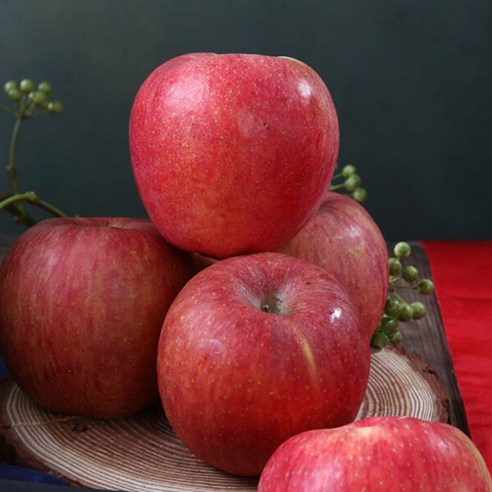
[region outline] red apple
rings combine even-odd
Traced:
[[[387,492],[399,491],[446,492],[492,492],[492,481],[484,460],[471,440],[461,430],[444,423],[429,422],[409,417],[373,417],[336,429],[312,430],[293,437],[280,446],[271,457],[261,475],[257,492],[353,492],[379,490]]]
[[[168,307],[180,289],[192,274],[188,257],[167,244],[148,221],[122,218],[47,219],[26,231],[11,248],[0,269],[0,343],[6,362],[15,381],[39,405],[52,411],[103,418],[115,418],[133,414],[159,398],[155,370],[159,333]]]
[[[132,108],[129,127],[130,150],[133,169],[141,199],[153,223],[169,242],[184,250],[222,258],[240,254],[273,250],[289,240],[296,234],[318,207],[333,174],[339,146],[338,120],[332,99],[326,86],[316,72],[302,62],[290,58],[245,54],[229,54],[195,53],[178,57],[166,62],[153,71],[139,89]]]
[[[295,258],[275,253],[261,253],[220,261],[197,274],[178,295],[167,314],[159,343],[157,370],[161,400],[170,423],[185,445],[198,457],[217,468],[240,475],[259,475],[269,456],[287,438],[307,429],[337,426],[353,421],[362,402],[367,385],[370,361],[370,349],[355,309],[343,288],[334,278],[319,267]]]
[[[358,309],[368,338],[372,336],[382,316],[387,295],[389,282],[389,272],[387,247],[380,229],[365,208],[348,196],[332,192],[328,192],[323,203],[317,212],[298,234],[289,242],[278,250],[316,264],[335,276],[345,288]]]

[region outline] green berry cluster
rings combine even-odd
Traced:
[[[399,343],[402,339],[402,334],[398,328],[400,323],[404,323],[414,320],[421,320],[426,314],[426,307],[421,301],[408,302],[396,291],[402,289],[412,289],[423,295],[431,295],[434,291],[434,286],[432,280],[425,278],[419,278],[419,270],[414,266],[407,263],[412,251],[409,243],[405,242],[400,242],[395,245],[393,250],[394,256],[389,258],[389,290],[382,318],[371,340],[371,345],[375,348],[380,349],[391,343]]]
[[[15,222],[29,227],[36,223],[30,214],[26,205],[33,205],[55,216],[62,217],[66,215],[60,210],[42,199],[32,191],[23,192],[20,185],[17,174],[16,153],[20,130],[26,120],[41,113],[60,114],[63,109],[61,101],[52,99],[52,88],[50,83],[46,81],[40,82],[37,86],[29,77],[17,82],[11,79],[4,84],[4,90],[11,102],[9,106],[0,102],[0,108],[13,116],[15,120],[11,136],[8,155],[8,163],[5,167],[9,180],[9,187],[5,190],[0,190],[0,210],[11,214]]]
[[[46,81],[42,81],[37,86],[30,78],[25,78],[19,82],[11,80],[4,83],[4,90],[8,97],[13,103],[13,108],[4,108],[9,110],[19,117],[24,119],[39,113],[44,112],[55,114],[61,113],[63,109],[62,103],[58,100],[51,99],[52,93],[52,88],[50,83]]]
[[[340,173],[334,175],[332,181],[330,188],[330,191],[341,191],[347,193],[354,199],[359,202],[365,202],[368,196],[367,191],[362,186],[362,180],[354,165],[348,164],[343,167]]]

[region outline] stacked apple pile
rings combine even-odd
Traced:
[[[182,441],[198,457],[221,470],[244,475],[260,475],[270,457],[276,461],[260,484],[266,490],[328,490],[327,477],[322,487],[277,488],[278,473],[298,477],[310,455],[319,455],[317,445],[301,459],[288,459],[295,445],[278,449],[288,458],[271,456],[281,444],[312,429],[350,428],[363,399],[369,377],[371,336],[382,316],[388,289],[389,266],[385,241],[371,216],[353,199],[328,191],[339,151],[339,129],[335,107],[326,85],[310,67],[292,58],[251,55],[190,54],[170,60],[151,73],[136,95],[130,119],[130,151],[137,187],[151,221],[122,218],[48,219],[25,232],[7,255],[0,272],[0,340],[3,354],[17,384],[40,405],[53,411],[103,418],[125,417],[141,410],[160,397],[168,420]],[[466,458],[470,490],[490,490],[490,480],[483,461],[467,437],[461,434],[445,449],[458,449],[456,459]],[[370,456],[379,454],[400,424],[389,421],[371,432],[358,424],[357,440],[383,438],[377,450],[367,448],[368,458],[344,463],[352,468],[366,466]],[[414,438],[425,435],[431,443],[456,435],[457,431],[406,421]],[[436,475],[450,479],[453,460],[449,460]],[[338,442],[327,432],[326,447]]]

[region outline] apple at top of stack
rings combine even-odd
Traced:
[[[292,58],[245,54],[231,54],[193,53],[172,59],[155,69],[142,84],[135,98],[129,124],[130,151],[133,169],[140,196],[150,218],[162,235],[172,244],[182,249],[218,258],[275,249],[292,238],[315,212],[333,175],[339,148],[339,129],[335,107],[326,85],[315,71],[305,64]]]

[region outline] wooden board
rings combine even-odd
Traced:
[[[192,456],[182,445],[169,426],[160,407],[156,406],[132,418],[108,421],[63,416],[46,412],[32,403],[9,378],[1,383],[0,399],[2,432],[5,440],[0,458],[15,464],[20,464],[51,472],[63,477],[73,484],[103,489],[116,489],[130,491],[167,491],[256,490],[256,480],[231,476],[209,467]],[[448,421],[468,433],[465,415],[435,298],[429,298],[427,305],[429,313],[425,320],[405,326],[405,341],[400,349],[391,348],[372,355],[371,375],[367,394],[357,418],[376,415],[411,415],[434,421]],[[431,277],[424,249],[415,244],[412,260],[425,276]],[[0,256],[12,239],[0,237]]]
[[[74,484],[105,489],[115,489],[135,492],[233,490],[237,491],[256,490],[256,480],[229,475],[209,467],[197,459],[183,446],[170,427],[159,405],[131,418],[106,421],[77,417],[69,417],[44,411],[32,402],[9,378],[1,383],[0,397],[2,402],[1,413],[2,430],[10,446],[14,449],[18,461],[29,466],[54,473]],[[407,356],[400,350],[389,348],[372,355],[370,379],[366,396],[357,418],[385,415],[413,416],[432,421],[448,421],[448,400],[444,389],[435,375],[418,355]]]

